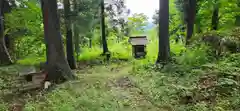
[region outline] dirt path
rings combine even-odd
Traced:
[[[14,103],[21,101],[25,104],[24,111],[40,111],[44,110],[51,111],[73,111],[77,110],[86,111],[147,111],[159,111],[157,110],[166,111],[171,111],[171,109],[165,108],[160,108],[158,105],[154,104],[144,91],[139,88],[137,82],[133,81],[135,80],[134,76],[129,73],[132,69],[132,66],[128,64],[111,64],[113,65],[101,66],[96,66],[82,70],[75,70],[80,80],[74,81],[70,81],[64,84],[60,85],[54,90],[50,92],[44,94],[40,92],[30,93],[24,94],[21,99],[16,96],[14,100],[10,100]],[[0,106],[4,104],[0,103]]]
[[[98,67],[98,66],[86,71],[86,72],[88,72],[83,74],[79,73],[80,81],[94,81],[94,79],[95,79],[97,83],[104,84],[100,87],[107,90],[105,91],[111,93],[111,94],[117,102],[117,103],[122,105],[123,109],[120,111],[124,110],[135,111],[155,111],[159,110],[164,111],[171,111],[172,109],[167,107],[163,107],[152,102],[151,98],[148,97],[147,93],[142,90],[134,80],[136,80],[132,74],[128,73],[132,70],[132,66],[128,64],[122,64],[120,65],[114,65],[103,67],[102,66]],[[90,82],[90,84],[94,84],[94,82]]]

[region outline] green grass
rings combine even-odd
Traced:
[[[25,111],[40,111],[44,110],[51,111],[72,111],[76,110],[87,111],[147,111],[145,110],[154,111],[169,111],[173,110],[180,111],[207,111],[212,110],[216,111],[235,110],[237,109],[240,103],[239,96],[239,90],[232,90],[233,86],[231,85],[235,82],[239,83],[231,78],[225,77],[219,79],[219,84],[228,85],[229,91],[232,91],[231,95],[227,96],[222,96],[219,92],[215,102],[211,104],[202,101],[187,104],[181,101],[187,95],[198,92],[195,89],[198,84],[199,79],[204,76],[211,74],[216,71],[219,77],[224,77],[220,75],[224,73],[232,74],[240,72],[240,69],[236,67],[239,63],[239,55],[235,54],[216,63],[207,64],[198,69],[192,69],[191,71],[183,72],[177,72],[174,70],[167,72],[159,71],[154,68],[148,67],[143,68],[143,65],[138,63],[146,60],[139,60],[131,62],[113,63],[106,65],[102,65],[75,71],[80,80],[70,81],[60,85],[54,90],[45,94],[38,93],[35,95],[25,97],[26,104],[25,107]],[[0,100],[0,108],[5,111],[8,106],[8,103]],[[176,66],[176,65],[165,66],[169,68]],[[224,79],[224,84],[220,81]],[[201,92],[204,93],[212,93],[211,92]]]
[[[171,42],[171,51],[176,55],[172,57],[177,60],[176,61],[165,66],[165,68],[161,70],[157,68],[154,64],[157,58],[158,45],[156,33],[153,29],[148,35],[149,41],[147,48],[147,55],[145,59],[139,60],[132,59],[131,46],[127,43],[127,39],[117,44],[109,39],[109,49],[112,55],[112,59],[123,59],[128,61],[117,63],[112,62],[82,69],[75,70],[75,72],[79,78],[79,80],[68,82],[57,86],[55,90],[43,94],[38,92],[36,95],[27,95],[23,96],[26,102],[25,109],[27,111],[40,111],[44,110],[51,111],[73,111],[77,110],[84,111],[166,111],[207,111],[211,110],[215,111],[236,110],[240,109],[239,89],[240,83],[238,79],[240,71],[239,67],[240,63],[240,54],[234,54],[225,57],[217,61],[210,55],[205,46],[191,48],[185,48],[184,44]],[[101,60],[104,58],[100,57],[102,50],[99,46],[94,46],[91,49],[82,47],[80,56],[77,58],[81,61],[90,61]],[[216,82],[213,86],[213,89],[200,91],[199,86],[201,82],[198,82],[205,76],[217,76]],[[21,65],[35,65],[45,60],[44,57],[29,57],[16,62]],[[6,73],[15,73],[16,66],[11,68],[5,67],[0,68],[1,78],[0,80],[4,80]],[[0,99],[0,110],[6,110],[10,103]],[[213,101],[207,100],[202,100],[199,98],[204,96],[195,96],[203,94],[206,98],[204,99],[210,99],[209,94],[215,94],[216,96]],[[192,102],[186,103],[186,97],[191,97],[197,102]],[[5,82],[0,81],[2,86],[7,86]]]
[[[26,65],[37,65],[41,62],[45,62],[46,60],[46,58],[44,57],[30,56],[27,57],[23,59],[21,59],[16,62],[17,64]]]
[[[131,77],[128,72],[131,71],[131,65],[124,64],[118,65],[119,64],[114,64],[109,66],[98,66],[88,70],[83,73],[78,73],[79,80],[70,82],[60,85],[57,89],[43,97],[43,98],[27,102],[25,110],[28,111],[39,111],[43,110],[56,111],[75,111],[73,110],[91,111],[144,111],[148,109],[155,111],[157,110],[157,107],[148,102],[145,98],[138,94],[137,88],[124,86],[126,84],[124,80],[120,82],[123,86],[118,86],[117,81],[124,77]],[[133,85],[135,81],[131,81]],[[45,110],[43,106],[47,106]]]

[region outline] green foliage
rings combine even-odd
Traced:
[[[144,32],[144,26],[148,25],[147,24],[147,18],[148,20],[147,16],[142,13],[138,14],[133,14],[133,16],[128,18],[128,26],[130,29],[130,34],[142,34],[140,33]]]
[[[36,96],[36,99],[32,97],[27,97],[26,111],[55,110],[65,111],[78,110],[94,111],[98,110],[103,111],[113,111],[118,110],[122,111],[143,110],[153,110],[153,111],[170,109],[180,111],[190,110],[203,111],[215,110],[219,111],[230,110],[238,110],[240,102],[239,97],[239,80],[235,79],[239,77],[240,69],[238,68],[240,64],[240,54],[230,54],[218,59],[212,56],[211,48],[201,43],[200,38],[206,35],[216,35],[230,38],[234,41],[238,41],[240,32],[238,28],[231,30],[235,26],[236,18],[239,14],[239,7],[236,0],[219,0],[220,4],[219,31],[209,31],[211,24],[212,9],[215,2],[204,0],[198,0],[196,23],[204,33],[197,34],[193,37],[191,46],[185,47],[184,42],[175,43],[174,37],[182,32],[174,31],[183,21],[186,14],[184,5],[182,0],[170,0],[170,32],[174,32],[170,37],[171,52],[172,62],[161,68],[154,64],[157,58],[158,44],[158,32],[157,27],[146,31],[144,28],[148,23],[146,15],[142,14],[135,14],[127,19],[127,22],[122,15],[128,14],[124,2],[113,0],[116,4],[106,3],[106,12],[107,40],[111,54],[111,61],[107,65],[103,64],[89,69],[80,70],[76,70],[79,80],[69,82],[59,85],[57,89],[43,96],[40,94]],[[20,2],[28,8],[21,7],[17,7],[10,13],[6,15],[6,29],[5,34],[10,34],[13,41],[14,49],[13,55],[19,60],[15,63],[22,65],[37,65],[41,62],[46,62],[46,57],[45,46],[43,38],[43,27],[40,6],[35,2]],[[74,40],[81,40],[75,44],[79,44],[80,54],[77,58],[80,64],[79,67],[84,67],[84,62],[95,61],[103,62],[104,57],[99,56],[102,52],[98,13],[99,3],[93,0],[82,0],[75,1],[71,15],[71,19],[73,23]],[[128,42],[128,38],[124,32],[127,28],[130,31],[128,36],[141,35],[147,35],[148,41],[146,58],[137,60],[132,58],[132,47]],[[212,81],[217,84],[212,85],[213,89],[207,90],[203,90],[199,88],[200,82],[204,76],[217,77]],[[0,97],[0,110],[7,110],[7,103]],[[216,94],[215,104],[209,105],[210,99],[207,95]],[[195,102],[185,103],[185,97],[191,97],[195,99]],[[113,64],[115,59],[120,60],[127,60],[127,63]],[[0,82],[1,86],[9,86],[3,80],[1,76]],[[120,79],[126,77],[131,79],[123,80],[122,84],[116,82]],[[154,18],[156,25],[158,22],[157,10]],[[206,102],[195,95],[204,95]],[[0,76],[6,73],[11,70],[0,71]],[[115,11],[114,7],[120,8]],[[63,25],[60,29],[65,29]],[[124,87],[116,86],[119,84]],[[63,35],[66,32],[61,31]],[[90,39],[91,41],[91,49],[90,46]]]
[[[34,34],[38,37],[42,35],[43,28],[42,21],[41,8],[36,3],[32,2],[24,2],[24,5],[27,7],[20,7],[16,9],[13,9],[10,13],[6,15],[6,24],[7,30],[6,28],[5,34],[12,34],[10,35],[17,33],[17,35],[14,36],[18,36]],[[27,30],[22,33],[19,33],[22,35],[18,35],[17,31],[18,32],[20,30]]]
[[[37,37],[36,39],[34,36],[33,36],[25,36],[25,37],[15,40],[15,51],[16,57],[20,58],[28,56],[41,56],[46,54],[45,50],[46,50],[45,44],[44,44],[42,40],[40,42]]]
[[[45,62],[46,61],[46,57],[45,56],[41,57],[33,56],[27,56],[26,58],[18,60],[17,63],[17,64],[26,65],[39,65],[40,62]]]
[[[121,43],[113,45],[110,49],[111,52],[113,52],[112,57],[112,58],[121,59],[125,59],[126,60],[132,57],[131,49],[132,49],[130,45],[129,44],[125,44],[124,46],[124,43]]]
[[[240,63],[240,58],[239,54],[233,54],[231,55],[225,59],[225,62],[231,62],[231,66],[238,67],[239,67]]]
[[[86,35],[93,30],[94,27],[96,27],[100,21],[99,17],[95,15],[99,14],[98,13],[99,3],[101,2],[96,2],[96,0],[85,0],[77,1],[75,0],[74,7],[73,11],[71,13],[73,14],[69,14],[72,21],[73,27],[77,29],[77,33],[75,32],[77,35],[75,35],[75,37],[79,37],[79,35],[83,35]]]
[[[81,53],[79,57],[78,56],[78,60],[82,60],[85,61],[89,60],[93,60],[97,59],[100,55],[102,51],[101,50],[101,49],[97,47],[92,47],[94,48],[83,48],[81,51]]]
[[[200,66],[208,62],[209,62],[209,56],[207,52],[208,47],[207,47],[203,45],[203,46],[195,48],[188,49],[180,56],[176,57],[176,58],[179,63],[180,64],[186,66],[186,67],[193,66],[193,67]]]
[[[8,109],[7,104],[0,104],[0,110],[2,110],[3,111]]]
[[[16,59],[32,55],[38,56],[40,55],[44,55],[45,53],[45,46],[43,43],[43,26],[42,21],[41,8],[34,2],[24,2],[23,4],[27,7],[18,7],[17,9],[13,9],[10,14],[6,14],[6,27],[5,34],[9,34],[11,38],[11,41],[14,46],[13,47],[14,53],[12,54]]]

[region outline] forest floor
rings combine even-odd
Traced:
[[[66,82],[66,83],[59,85],[53,90],[44,92],[38,90],[21,94],[20,95],[14,94],[10,96],[2,95],[0,97],[0,110],[2,111],[6,110],[15,102],[20,102],[24,104],[24,111],[193,111],[191,110],[200,111],[205,111],[214,110],[218,111],[231,110],[238,110],[240,104],[239,81],[240,77],[234,75],[233,73],[237,73],[240,72],[239,68],[231,66],[229,69],[226,64],[218,65],[220,64],[209,64],[203,65],[201,69],[192,69],[189,71],[176,71],[175,65],[166,66],[166,70],[163,72],[155,71],[154,67],[150,70],[143,67],[137,67],[129,62],[123,62],[119,63],[115,63],[98,65],[73,71],[79,76],[79,80]],[[17,71],[14,65],[9,67],[4,67],[0,68],[1,72],[1,75],[12,76],[13,70]],[[5,87],[9,85],[3,81],[5,77],[1,76],[1,87]],[[176,73],[170,72],[174,69]],[[227,72],[231,72],[230,77]],[[226,69],[221,66],[224,65]]]
[[[136,82],[133,81],[137,79],[130,75],[132,68],[132,66],[126,63],[121,64],[116,64],[96,66],[90,67],[83,70],[75,70],[75,72],[80,79],[76,81],[71,81],[60,85],[52,91],[47,93],[35,91],[30,92],[19,95],[12,95],[12,97],[3,97],[3,102],[7,103],[1,105],[3,111],[7,107],[3,105],[10,105],[16,102],[21,102],[25,104],[25,110],[36,111],[40,111],[44,110],[49,111],[74,111],[78,110],[85,111],[115,111],[119,110],[121,111],[125,110],[130,111],[134,110],[139,111],[144,111],[146,110],[155,111],[159,109],[158,107],[151,103],[141,90],[136,86]]]

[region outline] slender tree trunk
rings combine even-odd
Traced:
[[[42,0],[43,21],[44,25],[44,33],[46,45],[47,52],[47,65],[46,70],[48,71],[48,75],[47,80],[58,82],[58,80],[62,80],[71,79],[75,78],[74,74],[72,73],[67,61],[64,53],[64,49],[62,39],[62,37],[60,33],[60,23],[59,18],[57,12],[57,0]]]
[[[66,31],[67,29],[66,38],[66,46],[67,58],[69,65],[71,69],[76,69],[76,62],[74,56],[73,40],[72,34],[71,19],[69,13],[70,15],[70,1],[68,0],[64,0],[64,5],[65,19]]]
[[[235,22],[235,25],[238,26],[240,26],[240,15],[238,15],[240,14],[236,15],[235,20],[236,18]],[[237,1],[237,5],[239,9],[240,7],[240,1]]]
[[[80,39],[79,35],[76,24],[73,24],[73,29],[74,37],[74,41],[75,51],[77,58],[76,56],[78,62],[78,58],[80,54]]]
[[[236,16],[235,20],[236,18],[235,23],[236,26],[240,26],[240,16]]]
[[[92,37],[90,37],[89,40],[89,48],[92,48]]]
[[[8,65],[13,63],[7,48],[5,42],[4,27],[4,6],[7,6],[3,3],[7,1],[0,0],[0,65]]]
[[[101,32],[102,37],[102,41],[103,51],[103,55],[106,55],[107,59],[107,61],[110,57],[110,56],[107,44],[106,33],[105,24],[105,20],[104,9],[105,11],[104,4],[104,0],[101,0],[101,30],[102,34]]]
[[[9,1],[3,0],[3,13],[2,11],[3,15],[3,18],[5,13],[10,13],[13,6],[14,8],[16,6],[16,4],[13,4],[13,0],[11,0],[8,2]],[[4,38],[7,49],[10,49],[11,43],[10,42],[10,38],[8,34],[5,34]],[[6,27],[5,22],[3,22],[3,27],[7,28]],[[9,3],[9,2],[12,4],[12,8]]]
[[[217,30],[218,29],[219,17],[219,5],[217,1],[215,0],[214,9],[213,7],[212,21],[212,30]]]
[[[69,65],[71,69],[76,69],[76,63],[74,55],[73,43],[72,38],[72,30],[70,29],[67,30],[66,43],[67,45],[66,46],[67,52],[66,50],[67,54],[67,58]]]
[[[124,35],[128,37],[129,37],[130,33],[130,29],[128,25],[129,24],[125,24],[127,25],[125,29],[124,30]]]
[[[159,18],[159,42],[158,57],[156,63],[159,63],[164,64],[168,63],[168,62],[170,58],[170,52],[169,35],[169,0],[160,0]]]
[[[8,0],[10,1],[3,0],[4,5],[3,6],[3,14],[10,13],[12,9],[12,8],[16,8],[15,0]],[[13,38],[11,39],[10,40],[10,35],[9,34],[5,34],[4,37],[4,39],[5,45],[10,55],[10,52],[14,52],[14,47],[13,40],[14,42]],[[3,27],[6,28],[7,28],[5,24],[5,22],[3,22]],[[10,7],[10,2],[12,4]]]
[[[199,20],[196,24],[196,31],[197,33],[201,33],[202,32],[201,28],[201,24]]]
[[[9,1],[12,5],[12,7],[17,7],[15,0],[9,0]]]
[[[78,59],[80,55],[80,51],[81,53],[80,49],[81,51],[80,46],[80,42],[79,31],[77,27],[77,24],[73,24],[73,32],[74,44],[75,50],[77,61],[80,61]],[[74,7],[74,11],[77,11],[77,6],[78,4],[76,0],[73,0]]]
[[[201,33],[202,32],[201,27],[201,19],[199,16],[198,19],[196,15],[198,14],[201,7],[199,1],[197,1],[196,6],[196,12],[195,19],[196,27],[196,31],[197,33]]]
[[[187,18],[187,29],[186,44],[188,45],[193,34],[194,30],[194,25],[196,13],[196,2],[197,4],[196,0],[188,0],[189,4],[188,2]]]

